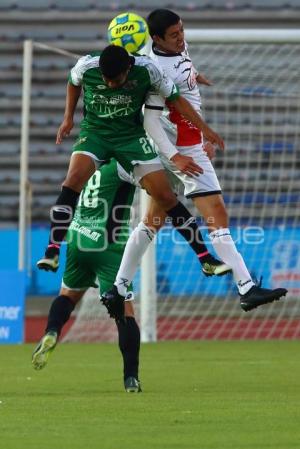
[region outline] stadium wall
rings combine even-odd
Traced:
[[[250,227],[244,228],[232,227],[232,234],[253,276],[257,278],[263,277],[263,284],[271,289],[283,284],[292,296],[300,296],[300,229],[280,226],[269,228]],[[232,289],[232,296],[237,295],[230,277],[207,279],[199,275],[199,264],[191,250],[176,232],[171,227],[165,227],[157,237],[157,275],[158,295],[181,296],[200,296],[218,296],[221,301],[228,289]],[[27,296],[39,296],[56,295],[59,288],[65,262],[65,252],[63,249],[59,271],[55,274],[45,272],[37,270],[35,264],[41,253],[41,242],[47,242],[48,229],[32,229],[31,240],[30,271],[27,277]],[[18,231],[14,229],[2,229],[0,233],[3,253],[6,257],[0,259],[0,270],[17,270],[17,263]],[[139,274],[135,281],[135,287],[137,294],[139,290]],[[268,263],[260,264],[262,255],[267,256],[264,260]]]

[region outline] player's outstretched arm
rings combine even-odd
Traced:
[[[56,140],[56,144],[60,144],[62,142],[63,138],[67,137],[70,133],[72,129],[74,124],[73,119],[77,103],[81,93],[81,86],[75,86],[68,81],[67,88],[66,101],[65,108],[64,119],[58,130]]]
[[[198,175],[199,173],[203,173],[203,169],[199,165],[195,163],[192,157],[186,156],[179,153],[174,145],[170,141],[160,121],[161,110],[153,109],[149,109],[146,105],[144,113],[144,127],[146,131],[150,136],[153,140],[159,149],[159,153],[163,155],[172,161],[180,171],[190,176],[194,175]]]
[[[180,96],[172,101],[172,104],[180,114],[181,114],[195,126],[202,131],[205,138],[212,143],[218,145],[220,149],[224,150],[224,142],[222,138],[206,124],[206,123],[192,106],[184,97]]]

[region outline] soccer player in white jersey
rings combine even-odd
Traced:
[[[174,109],[171,103],[166,101],[169,110],[168,129],[175,127],[176,133],[175,145],[180,154],[192,157],[194,161],[202,167],[203,173],[198,176],[189,176],[179,171],[171,160],[164,154],[160,154],[161,159],[178,183],[184,185],[184,193],[187,198],[191,198],[209,228],[211,242],[219,258],[231,268],[240,296],[240,303],[243,310],[248,311],[258,306],[278,300],[287,293],[286,289],[264,289],[254,283],[242,257],[238,251],[231,236],[228,226],[228,218],[219,182],[214,169],[204,149],[203,133]],[[159,64],[178,87],[182,96],[191,103],[194,109],[201,114],[201,100],[198,83],[210,84],[194,67],[187,49],[182,21],[178,15],[168,9],[156,9],[148,17],[149,32],[153,40],[153,46],[150,56]],[[121,265],[115,283],[120,297],[125,295],[124,278],[127,284],[131,281],[142,256],[154,235],[164,223],[166,215],[152,198],[147,215],[134,231],[127,244]],[[166,133],[162,133],[157,123],[166,102],[160,95],[154,92],[146,98],[145,110],[144,127],[158,146],[160,152],[166,144],[167,138]]]

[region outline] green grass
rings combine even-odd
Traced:
[[[287,449],[300,447],[300,371],[299,342],[178,342],[143,345],[141,353],[141,377],[143,389],[143,394],[128,394],[124,392],[121,377],[121,361],[116,344],[71,344],[59,345],[52,355],[46,368],[38,373],[33,370],[30,361],[33,345],[0,346],[0,447],[4,449],[170,449],[265,449]]]

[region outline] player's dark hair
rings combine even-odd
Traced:
[[[102,74],[109,79],[113,79],[126,71],[132,63],[132,58],[124,48],[119,46],[113,45],[108,45],[102,52],[100,56],[99,64]]]
[[[170,10],[166,9],[157,9],[148,14],[147,20],[149,31],[151,37],[155,36],[159,36],[160,38],[164,38],[166,31],[169,27],[177,24],[181,19],[178,15]]]

